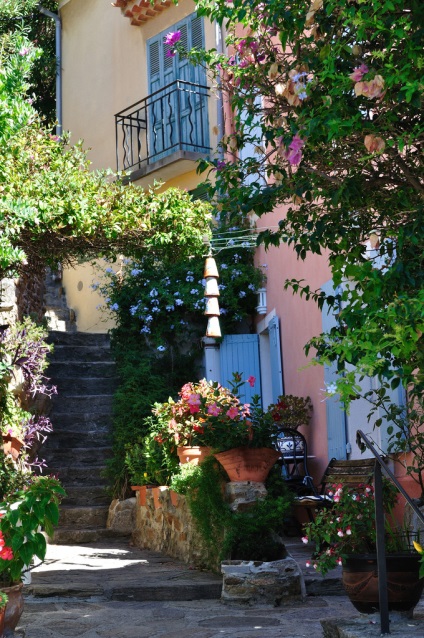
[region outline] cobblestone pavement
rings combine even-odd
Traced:
[[[321,595],[308,596],[305,602],[296,602],[276,608],[268,606],[248,607],[222,604],[217,598],[220,578],[200,572],[161,554],[129,547],[127,541],[105,545],[93,544],[78,547],[49,545],[46,563],[33,571],[33,583],[26,588],[24,612],[14,635],[25,638],[257,638],[323,638],[320,619],[334,618],[348,620],[359,616],[344,595],[325,595],[326,582],[321,581]],[[209,590],[216,597],[196,600],[197,595],[208,595]],[[424,619],[424,604],[418,609],[418,616]],[[378,619],[375,623],[375,637],[379,636]],[[407,634],[416,638],[424,638],[417,633]],[[339,581],[335,577],[331,590],[335,590],[334,583]]]

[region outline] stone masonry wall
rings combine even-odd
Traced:
[[[146,488],[146,505],[140,505],[140,492],[136,491],[136,505],[135,528],[132,535],[132,539],[135,545],[141,548],[159,551],[197,567],[203,567],[209,564],[208,551],[195,527],[185,496],[178,495],[167,487]],[[216,565],[217,571],[220,566]]]

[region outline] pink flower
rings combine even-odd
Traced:
[[[343,531],[340,529],[338,529],[337,534],[339,537],[343,537],[344,535]]]
[[[342,564],[342,559],[339,557],[337,561],[337,563],[340,567]]]
[[[340,500],[340,495],[338,494],[337,493],[334,497],[334,502],[339,502]]]
[[[30,51],[29,48],[25,47],[24,47],[19,51],[19,55],[21,56],[25,56],[28,55],[29,51]]]
[[[9,547],[4,547],[0,553],[0,558],[4,560],[12,560],[13,558],[13,553],[11,548]]]
[[[207,414],[214,416],[218,416],[220,414],[221,410],[221,408],[215,403],[213,404],[208,406]]]
[[[176,51],[174,49],[175,44],[181,39],[181,32],[179,31],[175,31],[177,32],[172,32],[168,33],[164,39],[164,43],[170,48],[166,51],[166,57],[173,57],[176,55]]]
[[[301,538],[302,542],[305,544],[309,543],[308,542],[308,538],[309,537],[305,536]]]
[[[250,387],[254,387],[256,380],[256,378],[255,377],[251,375],[247,380],[247,383],[249,383]]]
[[[233,406],[228,409],[226,413],[226,414],[229,418],[234,419],[238,416],[239,412],[237,407]]]
[[[164,39],[164,43],[169,46],[172,47],[181,39],[181,31],[178,31],[174,32],[169,32]]]
[[[187,401],[188,407],[189,405],[190,413],[193,414],[199,412],[199,407],[201,402],[200,398],[200,394],[193,393],[188,397]]]
[[[346,535],[351,535],[352,531],[351,532],[351,528],[349,525],[346,529]]]
[[[365,75],[369,70],[367,66],[368,65],[362,64],[358,67],[354,68],[353,73],[349,75],[349,77],[352,81],[357,82],[361,81],[364,74]]]
[[[310,561],[306,561],[306,567],[310,567],[311,565]]]
[[[302,158],[302,150],[301,150],[305,143],[305,141],[300,138],[297,133],[293,138],[288,148],[284,153],[285,158],[287,159],[290,165],[298,165]]]

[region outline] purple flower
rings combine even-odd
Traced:
[[[181,31],[176,31],[174,32],[169,32],[164,39],[164,42],[169,48],[166,53],[166,57],[174,57],[176,53],[173,49],[175,47],[176,43],[180,41],[181,37]]]
[[[178,31],[174,32],[169,32],[166,36],[164,42],[169,46],[174,46],[181,38],[181,31]]]
[[[291,165],[298,165],[302,158],[302,148],[306,142],[300,138],[298,134],[296,134],[289,145],[288,150],[285,151],[284,155],[290,164]]]
[[[19,51],[19,55],[22,56],[27,56],[30,51],[30,49],[26,47],[24,47]]]

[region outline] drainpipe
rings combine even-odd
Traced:
[[[56,118],[57,122],[56,129],[56,134],[60,139],[62,136],[62,28],[60,16],[43,7],[39,3],[38,8],[41,13],[54,20],[56,24],[56,35],[55,39],[56,49]]]

